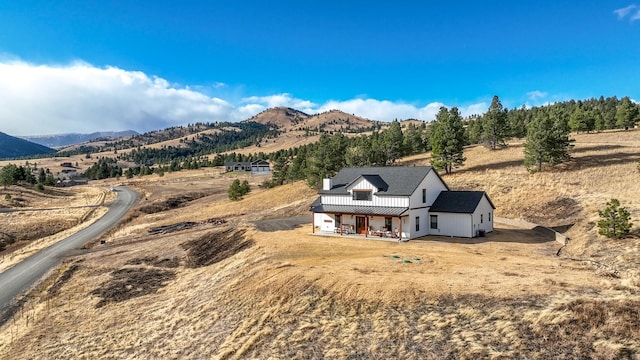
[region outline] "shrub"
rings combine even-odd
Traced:
[[[239,200],[245,195],[250,192],[250,187],[247,180],[245,180],[241,183],[238,179],[235,179],[230,186],[228,190],[228,198],[234,201]]]
[[[606,203],[607,207],[602,211],[598,211],[601,219],[597,224],[599,229],[598,233],[607,237],[619,239],[625,237],[630,231],[632,224],[630,221],[630,214],[625,207],[620,207],[620,202],[615,198]]]

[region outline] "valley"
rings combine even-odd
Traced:
[[[487,238],[464,239],[430,236],[406,243],[312,235],[309,207],[317,193],[301,181],[268,189],[260,187],[268,177],[224,172],[222,168],[207,168],[125,179],[109,179],[43,196],[22,194],[27,207],[52,207],[61,204],[104,204],[114,199],[107,187],[120,184],[141,193],[141,202],[116,228],[67,258],[26,300],[20,312],[0,328],[0,358],[214,358],[218,359],[271,358],[316,358],[339,359],[380,358],[437,359],[448,358],[625,358],[640,354],[640,279],[637,229],[628,239],[612,240],[597,235],[597,211],[613,196],[630,209],[635,223],[640,217],[640,191],[637,186],[640,143],[637,131],[614,131],[576,135],[571,161],[550,170],[530,175],[522,165],[522,143],[514,140],[507,148],[493,152],[479,145],[465,148],[466,164],[444,178],[453,189],[485,190],[496,206],[496,216],[526,221],[558,229],[571,239],[563,248],[545,232],[499,223]],[[3,228],[20,233],[53,217],[49,212],[0,214]],[[229,201],[226,190],[235,178],[248,181],[252,191],[240,201]],[[398,160],[401,165],[430,165],[430,156],[427,152]],[[68,231],[73,231],[85,213],[68,214]],[[52,237],[39,237],[29,241],[29,247],[37,248],[53,242]],[[156,228],[186,223],[193,224],[170,232],[153,232]],[[2,264],[19,251],[2,256]]]

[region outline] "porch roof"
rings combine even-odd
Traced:
[[[406,214],[409,208],[405,207],[390,207],[368,206],[340,205],[315,204],[311,207],[311,211],[321,213],[348,214],[368,215],[389,216],[401,216]]]

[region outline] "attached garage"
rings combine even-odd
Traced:
[[[481,236],[485,233],[493,231],[493,222],[494,218],[493,214],[495,207],[485,192],[479,191],[441,191],[437,198],[429,210],[429,235],[437,235],[461,237],[472,237]]]

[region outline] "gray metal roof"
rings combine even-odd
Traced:
[[[324,213],[347,214],[369,215],[388,216],[402,216],[408,209],[407,207],[390,207],[368,206],[339,205],[318,204],[315,201],[311,208],[311,211],[316,212]]]
[[[460,213],[473,213],[484,195],[486,197],[493,209],[495,209],[495,207],[484,191],[442,191],[434,202],[429,210],[431,212]]]
[[[436,171],[430,166],[414,166],[408,167],[391,166],[387,167],[342,168],[332,179],[332,188],[329,190],[320,190],[318,194],[343,194],[348,193],[346,187],[358,178],[363,177],[380,189],[375,195],[382,196],[386,195],[393,196],[409,196],[415,191],[420,183],[427,175],[431,171]]]

